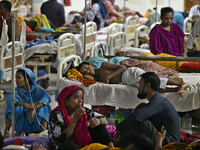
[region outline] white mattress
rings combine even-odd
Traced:
[[[62,78],[59,82],[59,92],[65,87],[71,85],[78,85],[82,87],[84,89],[85,93],[84,98],[85,104],[96,105],[107,105],[119,107],[124,108],[135,108],[139,103],[144,102],[149,102],[146,100],[142,100],[137,98],[137,94],[138,92],[137,88],[129,86],[117,84],[106,84],[98,83],[94,84],[89,87],[85,87],[82,83],[74,81],[64,78]],[[166,93],[161,94],[168,99],[174,105],[175,109],[180,112],[184,112],[200,108],[200,78],[199,74],[180,74],[180,77],[182,77],[184,81],[191,84],[190,88],[188,88],[186,92],[186,96],[183,98],[178,94],[174,92]]]

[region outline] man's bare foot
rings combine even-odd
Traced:
[[[10,134],[8,130],[7,129],[4,133],[4,139],[10,137]]]
[[[187,88],[190,87],[190,84],[182,82],[180,86],[180,89],[176,92],[181,95],[182,99],[183,98],[185,97],[185,93]]]

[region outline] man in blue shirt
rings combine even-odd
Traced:
[[[43,3],[41,7],[41,13],[46,15],[47,19],[48,19],[54,24],[56,28],[63,26],[65,23],[65,15],[64,6],[61,4],[56,1],[58,0],[50,0],[48,1]]]
[[[169,100],[161,96],[158,92],[160,84],[160,80],[159,78],[155,73],[151,72],[148,72],[141,75],[140,84],[138,88],[138,98],[143,99],[147,98],[149,102],[148,104],[137,110],[136,110],[132,113],[123,121],[117,125],[117,130],[122,132],[121,133],[121,137],[126,136],[123,132],[127,133],[127,131],[134,133],[135,132],[145,134],[149,136],[151,138],[155,139],[157,132],[159,132],[163,125],[166,131],[166,135],[164,141],[163,140],[163,145],[165,145],[172,142],[180,142],[180,132],[178,116],[176,111],[174,107],[169,101]]]
[[[183,31],[183,26],[185,18],[181,12],[176,12],[175,10],[174,14],[173,23],[175,23],[179,25],[179,26]]]

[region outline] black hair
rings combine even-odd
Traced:
[[[145,86],[147,83],[150,83],[150,87],[155,91],[158,91],[160,86],[160,79],[156,73],[152,72],[147,72],[141,75],[142,79],[143,78]]]
[[[77,90],[73,91],[73,93],[72,93],[67,97],[65,98],[66,102],[71,96],[73,96],[74,93],[78,91],[80,91],[85,92],[83,90],[79,88],[80,89],[75,89]]]
[[[24,78],[24,81],[26,81],[26,78],[29,82],[30,87],[32,84],[31,80],[29,76],[24,70],[20,69],[18,69],[17,72],[20,72]]]
[[[161,20],[163,18],[165,14],[170,13],[174,14],[174,10],[170,7],[162,7],[161,10]]]
[[[2,0],[0,3],[1,3],[5,6],[4,7],[7,11],[11,12],[11,6],[12,6],[11,2],[6,0]]]
[[[134,145],[134,149],[139,150],[154,150],[155,148],[155,144],[154,140],[148,137],[144,134],[135,133],[133,134],[134,133],[129,133],[129,135],[125,138],[120,141],[120,148],[122,149],[127,147],[128,146],[132,144]]]
[[[100,1],[101,0],[92,0],[92,3],[96,3]]]
[[[82,62],[82,64],[81,62],[77,68],[76,67],[77,71],[81,72],[80,71],[80,70],[83,66],[84,65],[90,65],[90,63],[86,62]]]
[[[146,106],[147,104],[148,103],[143,103],[145,102],[139,104],[135,107],[134,111],[138,110]]]
[[[2,149],[4,144],[4,138],[0,130],[0,149]]]

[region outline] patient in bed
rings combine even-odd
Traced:
[[[95,69],[91,64],[86,62],[82,62],[77,68],[78,71],[80,71],[85,79],[93,79],[99,82],[114,84],[123,83],[121,84],[127,85],[134,86],[138,87],[139,85],[140,75],[144,73],[145,73],[145,71],[137,67],[133,67],[127,68],[125,66],[114,64],[108,62],[104,62],[102,63],[100,68],[99,69]],[[160,78],[161,82],[160,88],[160,92],[176,92],[182,96],[183,97],[185,96],[185,92],[186,90],[190,85],[186,83],[184,83],[183,79],[178,77],[171,77],[167,78]],[[174,85],[179,86],[176,88],[166,88],[166,85]]]

